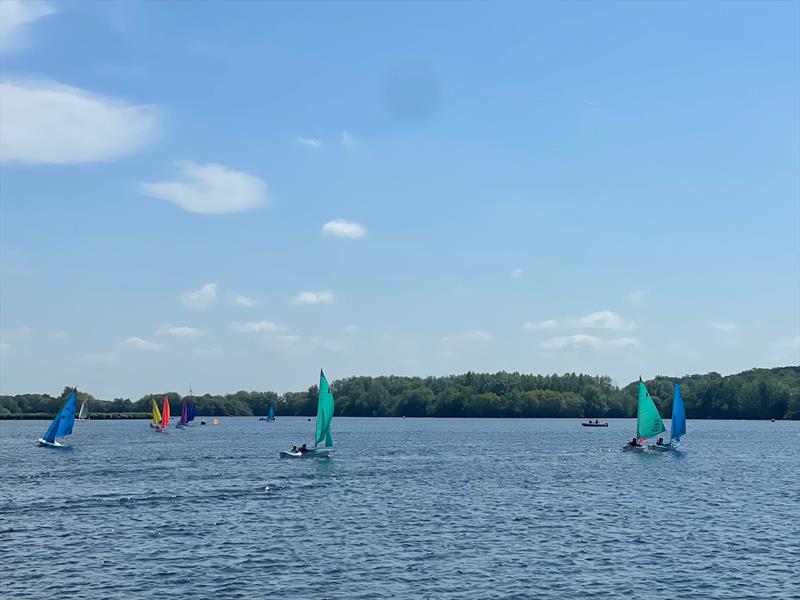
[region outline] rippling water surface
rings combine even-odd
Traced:
[[[44,421],[0,422],[0,539],[2,558],[0,589],[4,598],[167,598],[174,599],[297,598],[697,598],[798,598],[800,519],[800,423],[690,421],[682,455],[637,455],[618,451],[633,432],[632,420],[611,421],[608,429],[583,429],[576,420],[334,419],[333,427],[337,448],[333,460],[279,460],[277,451],[309,439],[312,426],[305,418],[280,418],[271,424],[251,418],[223,418],[221,424],[153,434],[144,421],[92,421],[77,423],[66,450],[39,449],[33,442],[48,426]]]

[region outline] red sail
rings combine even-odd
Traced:
[[[170,416],[170,407],[168,397],[165,393],[162,414],[162,430],[166,430],[169,422]]]

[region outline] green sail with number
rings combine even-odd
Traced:
[[[334,399],[327,380],[323,372],[320,370],[319,396],[316,423],[315,448],[324,441],[326,447],[333,448],[333,441],[330,429],[330,425],[334,410]]]
[[[665,426],[656,406],[640,377],[639,384],[638,406],[637,427],[637,438],[644,439],[655,436],[665,431]]]

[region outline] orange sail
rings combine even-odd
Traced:
[[[162,430],[166,430],[169,422],[170,416],[170,407],[168,397],[165,393],[164,398],[164,402],[162,412],[162,425],[161,423]]]

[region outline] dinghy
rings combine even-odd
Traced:
[[[274,421],[275,419],[275,409],[274,404],[271,404],[269,408],[268,413],[266,417],[260,417],[259,420],[264,421]]]
[[[582,422],[581,425],[585,427],[608,427],[608,423],[606,422],[601,423],[599,422],[594,422],[591,421],[587,422]]]
[[[165,433],[168,426],[170,418],[170,406],[167,393],[166,395],[165,393],[163,401],[162,416],[160,426],[157,431]]]
[[[176,428],[182,429],[187,425],[188,421],[188,403],[185,397],[182,403],[182,407],[181,416],[179,421],[176,425]]]
[[[161,413],[154,399],[152,399],[152,420],[150,424],[150,428],[156,430],[160,430],[161,417]]]
[[[81,406],[77,417],[79,421],[84,421],[88,419],[88,409],[87,402],[85,399],[81,405]]]
[[[76,416],[76,407],[77,401],[76,388],[73,389],[64,405],[55,417],[43,437],[38,439],[38,445],[42,447],[47,447],[60,448],[64,446],[55,440],[69,435],[73,432],[73,427]]]
[[[641,444],[647,439],[655,436],[665,431],[663,422],[655,404],[646,388],[641,378],[639,379],[639,392],[637,414],[637,421],[636,440],[638,445],[626,444],[621,450],[628,452],[643,452],[647,447]]]
[[[656,444],[648,446],[649,449],[660,452],[671,451],[677,451],[680,440],[680,437],[686,433],[686,423],[685,410],[678,383],[674,383],[674,395],[671,420],[670,435],[670,440],[668,444]]]
[[[329,458],[333,450],[333,441],[330,429],[330,426],[334,411],[334,398],[324,373],[320,370],[320,378],[318,404],[316,423],[314,448],[304,452],[296,451],[281,451],[279,454],[281,458],[295,458],[299,459],[312,458]],[[324,442],[324,447],[319,446]]]

